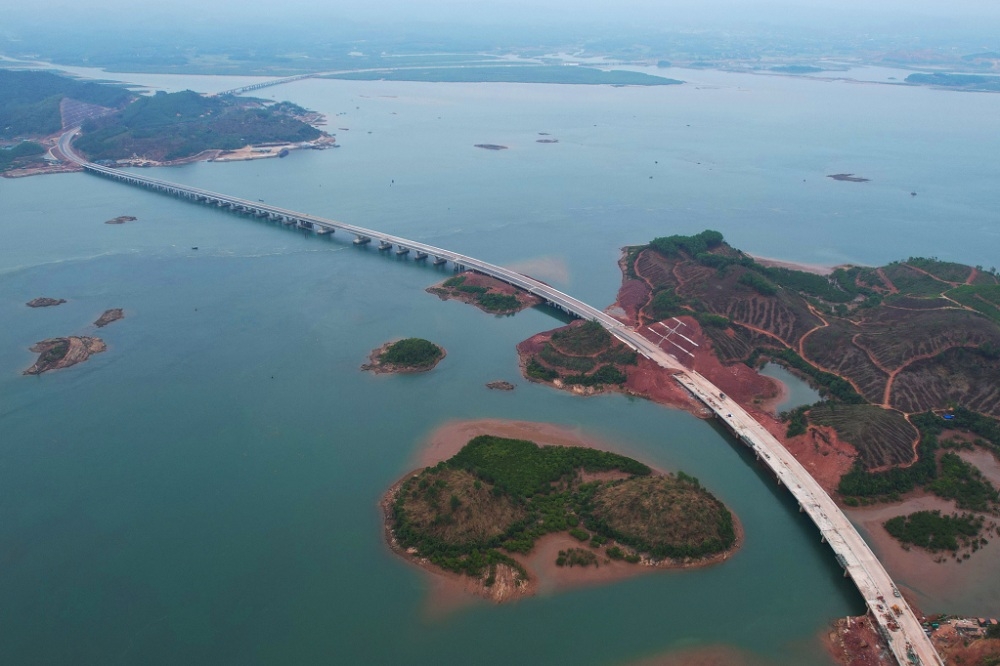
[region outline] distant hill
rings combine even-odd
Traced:
[[[18,137],[45,136],[58,132],[61,128],[60,102],[65,98],[105,107],[121,107],[134,97],[132,93],[119,86],[80,81],[72,78],[44,71],[20,71],[0,69],[0,139],[10,139]]]
[[[923,73],[910,74],[905,80],[906,83],[924,85],[938,86],[970,91],[1000,91],[1000,76],[994,76],[973,74]]]
[[[207,150],[233,150],[252,144],[311,141],[322,136],[322,132],[300,119],[309,112],[289,102],[267,105],[261,100],[229,96],[208,97],[189,90],[176,93],[160,92],[152,96],[142,97],[118,113],[87,121],[83,126],[83,134],[74,145],[92,160],[129,158],[135,154],[153,160],[173,160],[186,158]]]

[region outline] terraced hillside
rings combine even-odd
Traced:
[[[912,463],[918,434],[908,420],[910,415],[959,405],[993,418],[1000,418],[1000,284],[996,271],[920,257],[877,268],[841,267],[826,275],[764,265],[729,245],[718,232],[707,231],[697,235],[658,238],[646,246],[629,248],[624,266],[628,277],[645,281],[651,294],[638,312],[636,325],[643,326],[675,316],[690,315],[699,321],[723,363],[751,362],[770,357],[809,377],[828,396],[847,402],[867,402],[855,419],[816,410],[815,423],[826,423],[857,447],[866,466],[873,468]]]

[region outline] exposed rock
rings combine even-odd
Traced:
[[[68,337],[47,339],[37,343],[29,349],[41,355],[32,367],[24,371],[23,375],[38,375],[50,370],[65,368],[87,360],[93,354],[104,352],[108,346],[99,338],[72,336]]]
[[[66,302],[68,302],[64,299],[56,299],[45,297],[38,297],[26,303],[27,306],[34,308],[56,306]]]
[[[115,225],[138,220],[133,216],[120,216],[106,221],[105,224],[110,224]]]
[[[501,381],[493,381],[486,384],[487,388],[497,390],[510,391],[515,389],[515,385],[509,382],[505,381]]]
[[[124,318],[124,314],[121,308],[108,309],[94,322],[97,327],[102,327],[113,322]]]

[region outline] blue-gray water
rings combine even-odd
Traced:
[[[0,564],[0,659],[5,663],[143,664],[208,663],[615,663],[685,647],[725,643],[777,664],[824,663],[816,636],[834,618],[863,608],[808,521],[740,449],[703,421],[637,399],[575,397],[520,380],[513,345],[559,322],[540,310],[500,319],[422,292],[440,272],[325,239],[318,239],[76,173],[0,183]],[[155,170],[157,176],[399,233],[526,270],[599,306],[611,303],[619,282],[618,247],[658,235],[716,228],[749,252],[810,263],[879,262],[918,253],[989,264],[1000,248],[996,224],[997,96],[700,73],[705,83],[659,89],[306,81],[261,91],[327,113],[343,148],[273,160]],[[482,417],[549,421],[595,433],[652,465],[691,472],[730,505],[746,528],[746,545],[730,562],[704,570],[662,573],[498,607],[481,604],[436,621],[425,617],[426,578],[390,554],[383,544],[376,499],[407,467],[427,434],[445,420]],[[110,307],[124,307],[127,318],[98,332],[109,348],[83,365],[35,378],[19,375],[34,359],[26,348],[45,337],[95,333],[90,323]],[[449,355],[435,371],[420,376],[374,376],[357,371],[369,350],[394,336],[423,336],[444,345]],[[67,298],[66,305],[33,311],[23,302],[40,295]],[[833,182],[823,176],[843,170],[874,178],[863,184]],[[498,378],[519,383],[514,393],[488,391],[482,384]],[[125,213],[140,221],[112,227],[102,221]],[[501,153],[474,149],[482,141],[511,146]],[[537,132],[550,132],[560,144],[536,144]]]

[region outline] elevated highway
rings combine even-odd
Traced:
[[[62,155],[92,174],[207,205],[281,222],[286,225],[322,234],[341,232],[354,235],[354,243],[360,245],[378,241],[381,251],[396,247],[399,254],[413,253],[415,259],[424,260],[433,255],[435,265],[450,262],[458,269],[470,269],[493,277],[540,297],[549,304],[577,317],[597,321],[620,341],[673,374],[674,378],[717,416],[740,441],[749,447],[791,493],[819,530],[822,540],[828,543],[845,572],[856,584],[897,662],[902,665],[939,666],[943,664],[913,611],[901,596],[885,569],[842,511],[802,465],[752,416],[699,373],[688,370],[674,356],[660,348],[663,341],[654,342],[606,313],[535,279],[512,270],[439,247],[370,229],[249,200],[173,183],[91,163],[73,152],[71,143],[78,127],[62,135],[57,147]]]

